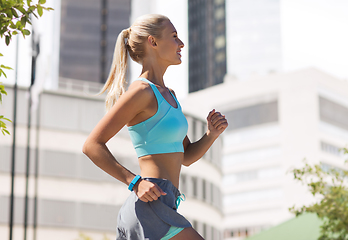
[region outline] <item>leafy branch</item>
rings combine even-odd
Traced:
[[[12,39],[12,36],[16,35],[20,33],[25,37],[32,33],[26,28],[27,24],[32,24],[30,17],[31,14],[37,18],[42,16],[44,10],[49,11],[54,9],[52,8],[42,6],[46,3],[46,0],[39,0],[37,4],[33,4],[31,0],[0,0],[0,36],[1,38],[5,37],[5,42],[8,47]],[[2,120],[11,121],[0,114],[0,129],[3,134],[10,134],[6,128],[6,124]],[[0,78],[3,74],[5,78],[7,78],[4,69],[11,70],[13,68],[0,64]],[[2,95],[7,95],[4,86],[0,82],[0,105],[2,102]],[[4,55],[0,53],[0,58]]]
[[[310,165],[305,160],[305,164],[304,168],[294,169],[291,171],[294,175],[294,179],[308,186],[308,188],[312,195],[318,197],[320,200],[316,203],[307,206],[303,206],[296,209],[295,206],[288,209],[297,216],[305,212],[316,213],[319,218],[323,220],[323,223],[321,227],[321,235],[318,240],[348,240],[348,187],[347,183],[348,177],[348,171],[346,170],[333,167],[326,169],[320,164]],[[348,148],[343,148],[342,150],[344,154],[348,154]]]
[[[3,134],[3,135],[10,134],[7,129],[7,127],[5,123],[2,121],[5,120],[10,122],[12,121],[6,118],[2,115],[0,115],[0,129]],[[0,85],[0,105],[2,102],[2,94],[7,95],[7,93],[4,88],[4,87],[1,82]]]
[[[43,10],[49,11],[54,9],[50,8],[47,8],[42,5],[46,3],[46,0],[41,0],[36,4],[32,4],[32,0],[28,0],[25,2],[22,0],[0,0],[0,35],[2,39],[5,35],[5,39],[6,45],[10,45],[9,44],[12,38],[12,35],[17,35],[20,31],[25,39],[26,35],[30,35],[30,31],[25,28],[28,22],[31,26],[30,14],[33,14],[37,19],[39,14],[40,18],[43,14]]]

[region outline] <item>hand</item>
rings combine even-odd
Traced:
[[[208,125],[207,135],[210,136],[217,137],[228,127],[228,123],[226,117],[225,119],[225,115],[223,115],[219,112],[216,112],[214,108],[213,110],[209,112],[207,119],[207,127]]]
[[[166,193],[155,183],[142,179],[137,182],[138,183],[134,186],[133,190],[141,201],[146,202],[157,200],[161,195],[166,195]]]

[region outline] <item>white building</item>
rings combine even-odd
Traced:
[[[309,203],[313,200],[307,189],[293,179],[293,175],[287,172],[295,167],[304,166],[303,159],[307,159],[308,163],[317,163],[321,160],[323,168],[334,166],[340,168],[345,168],[343,158],[338,149],[348,145],[348,82],[337,79],[325,73],[313,68],[293,72],[252,78],[248,81],[237,81],[231,80],[227,77],[224,83],[189,95],[183,104],[184,110],[200,118],[205,118],[208,111],[213,108],[225,114],[229,121],[229,126],[223,136],[223,158],[222,167],[224,175],[223,184],[224,225],[225,231],[224,235],[226,239],[240,239],[281,222],[292,217],[288,210],[291,206]],[[197,106],[196,102],[202,103]]]
[[[97,83],[80,81],[73,79],[59,79],[59,41],[60,1],[47,1],[56,10],[49,13],[45,12],[42,19],[34,23],[41,38],[41,50],[39,55],[35,91],[42,91],[39,103],[36,97],[32,118],[30,150],[29,208],[27,240],[33,240],[33,202],[37,191],[38,203],[36,240],[68,240],[78,239],[80,232],[95,240],[103,239],[104,234],[110,239],[116,239],[116,219],[118,210],[129,194],[128,187],[112,178],[99,169],[81,152],[82,146],[89,133],[104,114],[103,97],[93,95],[101,88]],[[221,183],[222,179],[221,162],[221,140],[217,140],[209,152],[199,161],[188,168],[183,167],[182,171],[180,189],[186,196],[186,201],[180,205],[179,212],[188,218],[196,229],[208,240],[222,239],[223,221]],[[28,98],[27,88],[30,80],[31,42],[30,38],[25,41],[20,40],[19,48],[22,55],[20,57],[18,81],[19,85],[17,111],[15,201],[14,231],[13,240],[23,239],[23,230],[26,153]],[[7,237],[9,232],[8,224],[9,220],[11,176],[12,136],[0,136],[0,236]],[[119,162],[135,173],[140,173],[136,156],[127,132],[124,128],[117,136],[110,140],[108,146]],[[4,97],[0,112],[8,118],[13,119],[13,87],[15,71],[8,71],[8,79],[3,79],[8,95]],[[180,68],[187,68],[186,64],[168,69],[168,85],[176,90],[177,95],[181,98],[185,96],[187,89],[177,87],[187,82],[187,70],[182,72],[182,76],[170,77]],[[205,132],[205,122],[186,113],[189,124],[189,136],[192,141],[199,139]],[[6,65],[15,66],[16,43],[12,42],[10,48],[6,48],[5,58],[1,59],[7,61]],[[36,159],[38,163],[38,180],[36,185],[34,173]],[[180,34],[180,25],[185,25],[185,21],[173,20]],[[7,123],[9,132],[13,133],[13,126]],[[132,70],[132,74],[139,74],[140,70]],[[185,32],[181,38],[185,41]]]
[[[33,199],[35,195],[35,187],[34,172],[36,157],[38,161],[39,175],[37,184],[38,208],[38,223],[37,240],[56,239],[76,239],[81,232],[96,239],[102,239],[104,233],[111,239],[115,238],[117,213],[122,204],[130,193],[125,185],[109,176],[99,169],[86,157],[81,152],[82,146],[89,133],[104,114],[104,98],[76,92],[69,92],[59,89],[55,91],[45,91],[40,95],[39,115],[32,120],[29,192],[29,222],[28,239],[32,239],[33,207]],[[179,211],[191,221],[196,229],[208,239],[221,239],[221,227],[222,219],[221,204],[222,200],[220,188],[221,176],[220,164],[221,154],[221,144],[218,140],[209,152],[198,162],[188,168],[183,167],[180,189],[188,198],[180,206]],[[23,229],[25,178],[27,107],[26,89],[20,88],[18,95],[18,107],[16,157],[15,202],[15,220],[14,239],[23,239]],[[0,236],[8,236],[9,199],[11,182],[10,170],[11,160],[12,136],[0,136],[0,150],[1,154],[0,169],[0,177],[2,185],[0,189]],[[136,155],[126,129],[123,129],[117,136],[110,140],[108,146],[119,162],[135,173],[140,173]],[[192,140],[197,139],[202,134],[204,123],[200,120],[187,116],[190,125],[189,136]],[[4,103],[0,108],[2,113],[11,118],[13,114],[13,88],[9,85],[5,85],[9,95],[4,99]],[[9,131],[13,133],[13,129],[9,123]]]

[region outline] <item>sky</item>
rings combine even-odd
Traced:
[[[348,0],[281,0],[281,13],[282,33],[284,65],[284,70],[289,71],[301,68],[313,66],[326,72],[338,78],[344,79],[348,80]]]

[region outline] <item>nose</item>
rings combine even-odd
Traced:
[[[184,47],[184,43],[180,40],[182,39],[179,39],[179,47],[182,48]]]

